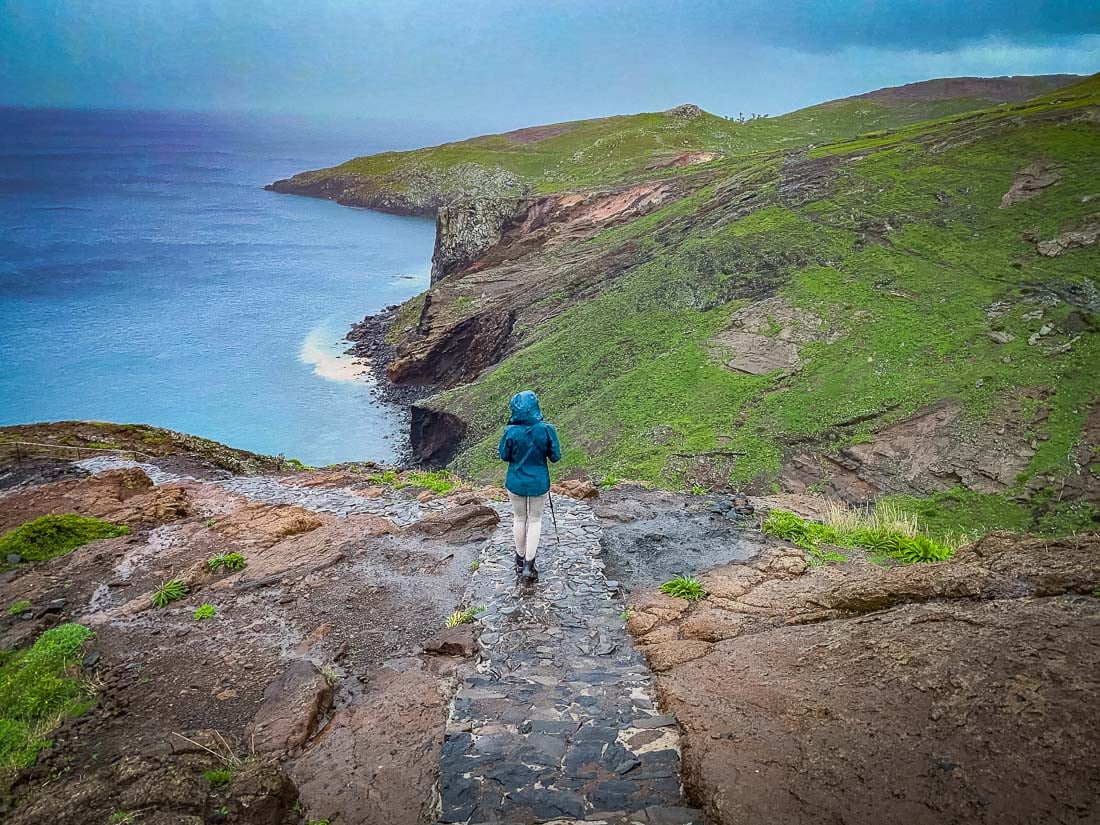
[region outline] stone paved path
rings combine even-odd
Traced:
[[[558,541],[548,511],[539,558],[540,581],[534,587],[517,584],[513,564],[510,513],[502,506],[502,526],[484,546],[469,592],[469,604],[483,606],[479,672],[466,678],[453,702],[441,764],[441,823],[527,823],[589,821],[675,825],[703,822],[699,812],[686,807],[681,795],[678,732],[674,719],[657,713],[652,678],[624,630],[618,582],[606,580],[599,557],[600,528],[587,505],[557,497]]]

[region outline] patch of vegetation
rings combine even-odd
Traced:
[[[447,470],[431,471],[424,471],[414,470],[401,473],[391,469],[378,473],[367,475],[366,480],[373,484],[384,484],[399,489],[410,487],[421,487],[431,490],[440,495],[446,495],[458,487],[461,482],[456,476]]]
[[[473,622],[479,614],[486,609],[482,606],[475,606],[464,609],[457,610],[447,617],[445,623],[446,627],[451,628],[464,624]]]
[[[10,605],[7,610],[7,614],[10,616],[17,616],[29,610],[33,606],[29,599],[20,599]]]
[[[214,605],[208,604],[204,604],[195,609],[192,617],[196,620],[205,620],[214,617],[217,611]]]
[[[238,571],[244,569],[247,565],[247,561],[241,553],[237,552],[223,552],[210,557],[207,561],[208,568],[212,572],[216,572],[223,569],[229,571]]]
[[[183,598],[187,595],[188,590],[184,582],[179,579],[171,579],[163,582],[158,586],[154,592],[152,599],[153,605],[158,608],[163,608],[172,602]]]
[[[667,595],[692,601],[696,601],[705,598],[706,593],[700,580],[687,574],[681,574],[660,585],[659,591]]]
[[[214,789],[227,785],[232,778],[234,771],[228,767],[223,769],[216,769],[205,771],[203,775]]]
[[[854,511],[837,511],[830,523],[821,523],[805,519],[786,511],[770,510],[761,528],[766,534],[788,540],[807,551],[812,564],[822,564],[832,561],[842,562],[848,560],[842,554],[822,549],[821,544],[864,549],[874,558],[889,559],[902,563],[919,563],[941,561],[950,558],[954,552],[953,548],[917,531],[915,520],[889,508],[883,511],[864,514]]]
[[[138,820],[136,812],[130,811],[117,811],[112,813],[108,820],[109,825],[130,825]]]
[[[598,483],[599,487],[609,488],[613,487],[620,483],[621,480],[612,472],[608,472]]]
[[[629,619],[633,617],[634,613],[633,609],[627,608],[621,612],[620,616],[623,621],[629,621]]]
[[[72,671],[82,656],[82,645],[94,635],[87,627],[69,622],[47,630],[26,650],[0,653],[0,778],[7,779],[17,770],[33,765],[39,751],[49,745],[48,735],[64,717],[81,714],[91,706],[91,692],[86,682]]]
[[[445,470],[431,472],[421,471],[409,471],[396,486],[401,487],[407,486],[424,487],[440,495],[445,495],[455,489],[459,483],[458,479],[452,474]]]
[[[475,572],[479,569],[481,562],[479,558],[474,560],[469,563],[469,568],[471,572]]]
[[[0,558],[16,553],[25,561],[44,561],[70,552],[78,547],[96,540],[116,537],[129,534],[129,527],[75,514],[41,516],[5,533],[0,538]]]
[[[205,520],[204,525],[208,528],[214,527],[216,523],[216,519],[214,517],[210,517]]]

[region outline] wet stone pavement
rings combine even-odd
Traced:
[[[542,823],[591,822],[678,825],[703,822],[698,811],[686,807],[681,793],[679,739],[675,719],[657,712],[652,677],[625,632],[619,583],[605,579],[600,554],[600,529],[590,509],[582,503],[556,497],[558,537],[547,510],[538,562],[540,581],[532,586],[516,583],[509,511],[501,506],[502,525],[484,546],[468,594],[468,604],[482,607],[479,672],[466,678],[454,698],[441,760],[441,823]]]
[[[358,495],[349,487],[323,488],[301,487],[288,484],[276,476],[234,476],[224,479],[205,480],[173,473],[152,464],[111,457],[98,457],[73,463],[93,473],[122,468],[141,468],[156,485],[182,482],[217,485],[228,491],[242,496],[254,502],[297,505],[309,510],[341,516],[365,514],[386,517],[402,528],[419,520],[425,510],[438,509],[446,506],[440,502],[423,503],[399,497],[385,496],[373,499]]]

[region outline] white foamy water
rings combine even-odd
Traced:
[[[369,365],[361,360],[345,354],[348,342],[342,339],[334,340],[334,332],[326,325],[321,325],[309,332],[304,339],[299,352],[299,360],[303,363],[312,366],[314,374],[326,380],[337,382],[371,382]]]

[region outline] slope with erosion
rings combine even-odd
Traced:
[[[867,134],[860,113],[839,107],[894,105],[860,98],[813,108],[837,113],[827,142],[805,135],[805,112],[741,125],[683,109],[660,115],[694,137],[774,132],[753,155],[730,142],[683,141],[684,151],[722,154],[680,166],[632,156],[619,167],[579,169],[570,192],[536,194],[559,184],[531,177],[497,226],[438,265],[432,289],[395,313],[388,335],[390,379],[444,389],[420,405],[413,427],[433,437],[423,459],[450,458],[465,472],[492,477],[495,434],[509,394],[522,385],[539,391],[569,445],[563,466],[673,485],[828,490],[852,501],[899,494],[949,526],[1032,526],[1058,532],[1087,524],[1096,511],[1096,338],[1095,231],[1100,180],[1097,130],[1100,83],[1095,77],[1036,99],[915,123],[949,104],[896,94],[901,107],[889,130]],[[799,151],[777,142],[786,125],[804,137]],[[443,208],[439,224],[471,207],[476,199]],[[575,137],[581,126],[535,144]]]

